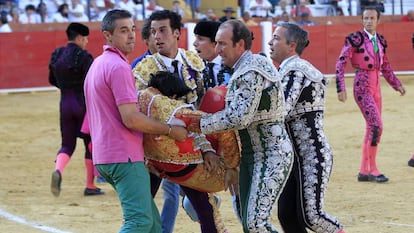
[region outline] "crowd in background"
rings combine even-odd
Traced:
[[[101,21],[104,15],[111,9],[124,9],[129,11],[133,16],[135,20],[142,20],[149,17],[154,11],[162,10],[165,8],[160,6],[157,0],[44,0],[0,0],[0,10],[1,14],[0,31],[6,32],[11,30],[7,23],[22,24],[76,22]],[[249,26],[257,25],[259,20],[271,20],[275,22],[283,21],[288,22],[296,22],[301,25],[305,25],[309,26],[318,24],[313,19],[311,5],[328,5],[335,11],[335,15],[350,15],[350,0],[238,0],[238,9],[227,7],[216,13],[217,9],[200,9],[201,3],[199,0],[172,0],[169,9],[181,15],[183,19],[188,18],[198,20],[212,20],[223,21],[234,18],[238,18],[244,22]],[[383,0],[360,0],[359,5],[361,9],[367,6],[376,6],[384,13],[384,7]],[[185,14],[185,9],[190,9],[192,14]]]

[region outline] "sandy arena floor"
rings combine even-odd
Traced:
[[[56,91],[0,95],[0,155],[2,162],[0,166],[0,232],[11,233],[52,232],[56,233],[71,232],[81,233],[88,232],[101,233],[117,232],[122,223],[121,211],[115,192],[107,183],[98,185],[106,191],[105,196],[83,197],[84,180],[83,149],[80,141],[72,160],[64,171],[61,196],[57,199],[50,193],[50,176],[54,166],[55,154],[60,144],[60,134],[58,126],[58,109],[59,93]],[[414,168],[407,167],[407,161],[414,150],[414,125],[413,121],[414,107],[414,76],[400,76],[407,90],[406,96],[400,97],[398,92],[393,91],[383,79],[383,119],[385,128],[379,150],[378,161],[380,169],[391,179],[386,184],[366,183],[357,183],[356,178],[360,163],[360,146],[364,132],[364,124],[363,119],[352,97],[352,79],[347,79],[348,101],[344,103],[339,102],[336,97],[335,82],[329,85],[326,107],[325,128],[335,156],[333,172],[327,194],[325,206],[326,211],[340,220],[348,233],[414,233]],[[233,233],[241,233],[241,228],[233,212],[229,193],[219,193],[222,199],[221,214],[228,229]],[[192,222],[181,208],[176,223],[175,232],[182,233],[200,232],[198,223]],[[272,219],[277,226],[276,208]],[[160,205],[161,192],[155,198]]]

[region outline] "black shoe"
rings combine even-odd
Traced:
[[[52,172],[51,185],[51,191],[54,196],[57,197],[60,195],[61,187],[62,178],[61,174],[59,170],[56,170]]]
[[[385,175],[381,174],[377,176],[371,175],[369,175],[369,181],[373,181],[379,183],[383,183],[388,181],[389,180]]]
[[[408,166],[413,167],[414,167],[414,160],[412,157],[408,162]]]
[[[358,174],[357,178],[358,182],[365,182],[370,181],[369,179],[369,175],[361,174],[363,173],[358,173]]]
[[[100,195],[103,195],[104,193],[104,191],[103,191],[99,188],[92,189],[86,188],[85,188],[84,192],[84,196]]]

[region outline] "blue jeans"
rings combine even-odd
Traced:
[[[190,217],[192,221],[197,222],[199,221],[197,214],[197,213],[191,203],[187,196],[184,196],[182,202],[182,206],[185,211],[189,217]]]
[[[193,9],[193,6],[195,11],[196,9],[199,10],[201,5],[201,0],[187,0],[185,1],[188,6],[192,9]]]
[[[152,197],[150,190],[150,183],[149,174],[143,162],[130,162],[126,163],[104,164],[95,165],[100,174],[105,178],[107,182],[111,184],[117,193],[122,208],[124,223],[119,232],[121,233],[140,232],[157,233],[161,232],[161,222],[158,210]]]
[[[180,186],[177,184],[165,179],[162,180],[163,197],[164,201],[163,206],[161,213],[162,231],[164,233],[173,233],[176,217],[178,212],[179,204],[179,200]]]

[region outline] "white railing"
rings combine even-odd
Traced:
[[[401,5],[399,1],[398,0],[394,0],[394,13],[393,10],[392,2],[389,0],[388,2],[384,3],[385,12],[382,14],[389,15],[401,15],[408,14],[406,13],[410,10],[414,10],[414,0],[403,0],[402,7],[402,12],[401,9]]]

